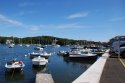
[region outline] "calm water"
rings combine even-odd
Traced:
[[[28,47],[22,46],[22,47],[17,45],[13,48],[8,48],[8,46],[6,45],[0,45],[0,83],[31,83],[35,83],[35,79],[36,73],[40,72],[43,73],[47,73],[51,74],[53,78],[55,83],[70,83],[74,80],[85,71],[90,67],[93,62],[76,62],[70,61],[66,58],[63,58],[63,57],[56,54],[59,50],[69,50],[69,47],[61,47],[57,48],[49,47],[45,48],[44,51],[50,52],[54,54],[48,59],[49,61],[49,62],[45,67],[41,68],[33,68],[32,66],[32,62],[30,58],[27,56],[26,58],[24,55],[29,53],[32,52],[38,52],[33,49],[35,47],[33,46]],[[11,73],[13,72],[7,73],[5,70],[5,65],[6,61],[10,60],[14,57],[15,57],[19,60],[22,60],[25,64],[25,68],[24,66],[23,72],[14,72],[14,74]]]

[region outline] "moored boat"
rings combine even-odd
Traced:
[[[40,56],[45,58],[49,58],[50,55],[51,57],[51,53],[43,52],[35,52],[37,53],[33,52],[31,53],[29,53],[31,59],[32,58]]]
[[[15,44],[9,44],[9,48],[13,48]]]
[[[38,57],[33,58],[32,60],[32,64],[38,66],[45,66],[48,62],[48,60],[43,57],[38,56]]]
[[[24,46],[28,47],[31,45],[27,44]]]
[[[76,53],[77,54],[73,53],[75,54],[69,54],[69,58],[72,59],[81,60],[79,59],[84,60],[82,59],[87,60],[97,60],[98,57],[97,54],[93,54],[90,52],[80,52],[82,53],[78,52],[78,54]]]
[[[10,71],[14,69],[15,71],[15,69],[18,70],[22,70],[25,65],[22,61],[12,60],[10,61],[8,61],[5,65],[5,66],[8,72],[9,71]]]
[[[41,47],[35,47],[34,50],[43,50],[43,48]]]

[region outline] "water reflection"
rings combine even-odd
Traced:
[[[68,63],[70,62],[77,63],[83,63],[86,64],[84,63],[90,64],[92,64],[96,61],[94,60],[81,60],[83,61],[79,60],[75,59],[76,60],[71,59],[68,57],[63,57],[63,60]]]
[[[11,72],[5,71],[5,80],[8,81],[6,80],[11,81],[16,81],[23,80],[25,76],[23,71],[9,71]]]
[[[32,67],[32,61],[28,55],[28,53],[34,52],[38,52],[39,51],[35,51],[33,46],[28,47],[22,46],[23,47],[17,46],[15,46],[15,47],[11,49],[9,48],[5,45],[1,45],[0,48],[0,79],[1,77],[0,83],[31,83],[35,83],[36,72],[37,73],[47,73],[51,74],[53,78],[55,83],[70,83],[74,80],[85,71],[90,67],[93,62],[91,61],[73,61],[65,57],[59,56],[57,54],[58,51],[63,50],[67,51],[71,48],[69,47],[60,47],[58,48],[48,47],[43,50],[44,51],[53,53],[53,55],[49,57],[49,63],[44,67]],[[14,72],[13,76],[12,73],[13,72],[5,72],[5,62],[9,60],[13,58],[11,57],[15,57],[19,60],[23,61],[25,64],[25,68],[24,66],[23,72]],[[28,56],[25,56],[26,55]]]
[[[42,73],[46,71],[46,67],[44,66],[37,66],[33,65],[32,67],[32,71],[34,74],[38,73]]]

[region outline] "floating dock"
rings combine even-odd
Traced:
[[[54,83],[53,79],[51,74],[39,73],[36,74],[36,79],[35,83]]]
[[[99,83],[103,70],[104,67],[107,59],[109,56],[109,52],[108,54],[109,50],[108,50],[101,56],[103,57],[101,57],[88,69],[81,75],[75,80],[71,83]]]

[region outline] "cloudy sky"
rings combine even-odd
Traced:
[[[15,36],[20,37],[35,36],[39,36],[46,35],[60,37],[74,39],[82,39],[98,41],[107,41],[111,38],[117,35],[125,35],[125,0],[0,0],[0,36]]]

